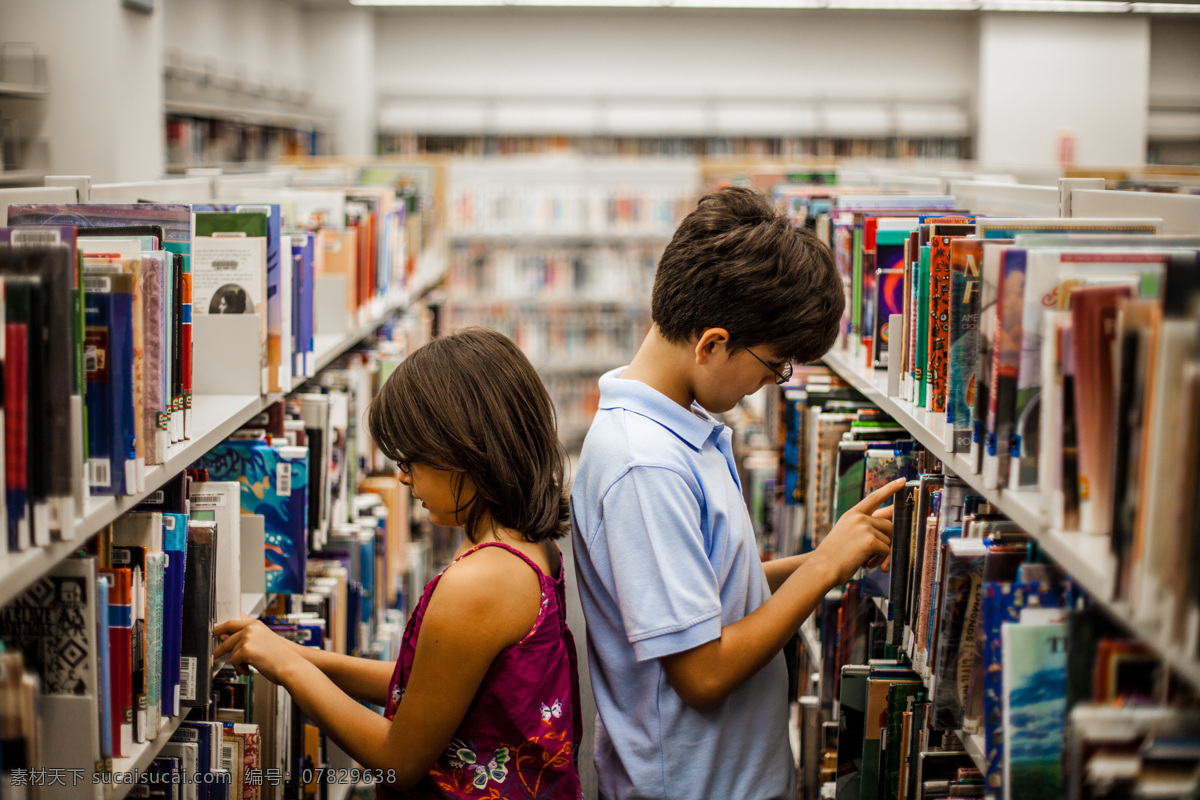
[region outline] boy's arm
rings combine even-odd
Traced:
[[[776,592],[784,583],[812,554],[811,552],[788,557],[774,559],[764,562],[763,566],[771,592]],[[873,515],[877,518],[891,520],[894,506],[889,507],[875,511]],[[888,560],[884,562],[883,567],[884,572],[888,570],[890,559],[890,554]]]
[[[673,688],[690,707],[702,712],[712,709],[766,665],[783,646],[831,588],[850,579],[860,566],[880,564],[890,553],[891,521],[872,514],[884,500],[904,486],[899,479],[873,492],[841,518],[820,546],[802,562],[763,605],[739,621],[723,627],[718,638],[686,651],[662,657],[661,661]]]
[[[806,562],[812,553],[806,553],[788,557],[772,559],[763,563],[763,567],[771,593],[776,592],[793,573]]]

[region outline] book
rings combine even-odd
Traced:
[[[110,694],[113,706],[111,738],[113,745],[113,756],[126,757],[132,753],[134,722],[134,710],[132,680],[133,593],[132,572],[129,568],[104,568],[99,571],[108,579],[108,631],[110,674]]]
[[[195,464],[208,469],[210,480],[237,482],[241,484],[241,509],[243,513],[263,515],[266,521],[266,592],[271,593],[301,593],[305,591],[305,568],[308,538],[308,449],[296,447],[275,447],[263,441],[233,439],[217,445]]]
[[[1113,431],[1115,410],[1115,388],[1112,351],[1115,338],[1117,309],[1120,299],[1131,296],[1128,286],[1075,287],[1071,292],[1071,308],[1075,367],[1074,410],[1078,428],[1080,529],[1086,533],[1110,534],[1113,495],[1112,476]]]
[[[1037,624],[1008,622],[1001,626],[1004,682],[1003,695],[1003,720],[1005,740],[1003,775],[1005,800],[1063,797],[1062,764],[1066,690],[1066,632],[1064,623]]]
[[[1004,695],[1005,691],[1002,628],[1005,624],[1019,622],[1022,608],[1060,608],[1065,602],[1065,588],[1060,584],[984,583],[982,633],[985,640],[983,716],[985,739],[985,756],[987,768],[985,779],[989,792],[1001,793],[1004,786],[1005,743],[1004,710]]]
[[[215,572],[215,552],[216,524],[208,521],[189,521],[187,532],[187,553],[183,595],[180,673],[180,704],[185,707],[203,707],[208,705],[211,682],[216,579]]]
[[[7,651],[23,652],[25,662],[39,677],[42,689],[39,724],[42,731],[70,731],[72,735],[49,738],[42,750],[42,765],[48,769],[77,770],[86,775],[104,771],[100,748],[99,665],[96,620],[96,560],[92,556],[62,560],[0,611],[0,637]],[[76,787],[63,787],[61,797],[90,797],[91,785],[82,783]]]
[[[976,654],[976,633],[981,613],[984,564],[988,550],[987,545],[981,539],[953,539],[948,542],[945,557],[945,582],[940,592],[938,649],[933,665],[932,702],[932,726],[942,731],[962,728],[967,704],[972,670]]]
[[[88,386],[86,397],[88,418],[88,484],[92,493],[102,495],[127,495],[137,492],[136,433],[133,399],[133,281],[130,275],[92,276],[86,279],[85,319],[87,327],[85,337],[85,368]]]
[[[163,526],[163,550],[167,557],[164,575],[163,669],[162,674],[163,691],[162,714],[169,716],[177,716],[181,713],[180,694],[180,663],[182,644],[182,623],[188,519],[186,515],[168,512],[162,514]]]
[[[1011,441],[1014,424],[1018,374],[1022,341],[1023,306],[1025,290],[1026,251],[1010,247],[1003,253],[997,274],[996,298],[993,327],[992,360],[983,467],[984,487],[993,488],[1007,484],[1009,473],[1008,465],[1012,449]]]
[[[190,520],[209,521],[217,523],[214,546],[215,594],[214,621],[218,623],[240,618],[242,593],[241,540],[241,485],[233,481],[193,481],[190,490]]]
[[[1001,245],[985,244],[979,288],[979,320],[976,338],[977,349],[976,362],[975,402],[972,417],[972,441],[970,453],[973,468],[976,473],[982,473],[987,442],[991,387],[992,387],[993,353],[996,337],[998,292],[1004,256],[1007,248]]]
[[[868,678],[871,670],[865,665],[849,664],[841,668],[841,676],[839,702],[836,797],[840,800],[848,800],[861,797],[864,737],[866,723]]]
[[[976,388],[976,363],[977,355],[976,334],[979,318],[979,287],[983,248],[982,239],[954,238],[950,246],[950,263],[951,269],[949,351],[946,410],[949,440],[947,449],[955,453],[970,452],[971,420]]]

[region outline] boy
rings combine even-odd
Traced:
[[[792,364],[816,360],[833,344],[844,304],[843,287],[828,251],[815,237],[776,214],[767,199],[748,189],[728,188],[704,197],[678,228],[660,261],[652,294],[652,328],[630,365],[602,376],[600,406],[583,448],[570,500],[579,593],[587,623],[590,669],[598,709],[595,756],[601,794],[606,799],[662,798],[730,800],[794,799],[796,791],[787,727],[787,675],[781,649],[829,589],[849,579],[859,567],[884,561],[891,538],[890,510],[872,515],[882,501],[904,485],[901,480],[875,492],[842,518],[815,552],[761,564],[736,473],[728,432],[710,413],[723,413],[771,381],[785,382]]]

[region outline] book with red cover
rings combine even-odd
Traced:
[[[27,326],[22,323],[6,322],[5,327],[4,356],[4,474],[9,550],[19,539],[18,531],[21,525],[28,525],[27,512],[26,444],[27,416],[26,406],[27,390]]]
[[[133,736],[132,647],[133,625],[133,602],[132,571],[128,568],[99,568],[99,573],[108,575],[112,582],[109,589],[109,637],[111,681],[111,694],[113,706],[112,727],[113,755],[118,758],[132,755]]]

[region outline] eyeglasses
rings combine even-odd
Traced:
[[[411,473],[412,463],[409,459],[402,459],[394,462],[402,474],[407,475]]]
[[[769,363],[765,361],[748,348],[745,349],[764,366],[770,370],[775,376],[775,383],[778,385],[783,385],[790,379],[793,369],[791,362],[787,361],[781,362],[782,366],[778,370]]]

